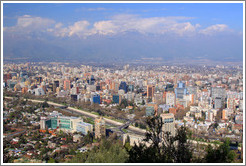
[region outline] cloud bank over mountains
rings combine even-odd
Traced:
[[[155,57],[167,60],[195,59],[199,57],[203,57],[203,59],[226,61],[230,60],[235,61],[242,61],[243,57],[242,53],[243,47],[242,42],[243,38],[241,33],[235,31],[225,24],[215,24],[205,27],[202,26],[198,23],[193,23],[196,18],[192,17],[177,16],[169,17],[142,17],[138,15],[122,14],[115,15],[107,19],[93,22],[86,20],[81,20],[68,24],[56,21],[52,19],[28,15],[24,15],[17,17],[17,21],[14,26],[4,27],[3,31],[4,35],[4,58],[11,58],[22,57],[31,60],[57,60],[62,59],[71,60],[81,60],[116,61],[120,60],[125,61],[134,60],[138,60],[142,58]]]
[[[62,23],[48,18],[43,18],[35,16],[25,15],[21,16],[17,18],[17,25],[10,27],[5,27],[4,30],[5,33],[27,33],[36,32],[45,32],[50,35],[53,35],[59,37],[70,37],[74,36],[81,37],[86,37],[97,34],[102,35],[112,35],[130,31],[135,31],[142,34],[156,34],[160,35],[165,34],[174,34],[182,36],[185,35],[194,35],[199,34],[210,35],[214,34],[218,32],[226,32],[230,30],[227,25],[223,24],[218,24],[212,25],[208,27],[203,27],[199,24],[193,24],[188,20],[196,19],[191,17],[182,17],[184,16],[176,17],[154,17],[144,18],[137,15],[130,15],[124,14],[122,15],[116,15],[107,20],[103,20],[92,23],[86,20],[81,20],[73,23],[73,24],[66,26]]]

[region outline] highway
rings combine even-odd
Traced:
[[[22,130],[22,131],[17,132],[7,135],[6,138],[9,139],[20,134],[22,134],[26,132],[26,130]]]
[[[99,116],[86,111],[71,107],[67,107],[66,109],[72,111],[79,113],[79,114],[94,118],[94,119],[98,117],[99,117]],[[126,129],[136,134],[143,135],[145,134],[146,130],[140,129],[136,127],[130,126]],[[124,124],[125,123],[118,122],[114,120],[107,118],[104,117],[104,119],[106,123],[111,124],[117,126],[123,126]],[[48,101],[46,102],[50,105],[52,105],[57,107],[61,107],[64,106],[64,105]],[[29,101],[39,103],[41,103],[45,101],[30,99],[27,100]],[[7,99],[11,99],[14,97],[4,97]]]

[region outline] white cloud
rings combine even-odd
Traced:
[[[60,28],[64,25],[61,23],[57,23],[56,25],[55,23],[55,28]]]
[[[223,24],[215,24],[217,25],[213,25],[199,31],[199,33],[201,33],[207,35],[213,35],[215,33],[222,32],[228,30],[229,30],[227,25]]]
[[[34,31],[39,31],[46,30],[47,28],[52,26],[55,22],[56,21],[46,18],[37,17],[28,15],[24,15],[17,18],[17,24],[15,26],[11,27],[6,27],[5,30],[7,31],[16,32],[22,32],[22,33],[26,32],[26,33]]]
[[[116,33],[119,29],[120,28],[111,21],[101,21],[99,22],[94,23],[94,27],[91,32],[93,32],[90,34],[104,34],[102,35],[112,34]]]
[[[143,18],[137,15],[128,15],[116,15],[107,20],[98,21],[91,25],[87,20],[78,21],[69,26],[65,26],[61,23],[47,18],[36,17],[28,15],[18,17],[16,26],[10,27],[4,27],[4,32],[8,31],[11,32],[24,32],[26,33],[35,31],[36,32],[47,32],[56,36],[63,37],[73,37],[71,36],[85,37],[97,34],[104,35],[109,35],[118,34],[124,32],[133,31],[138,32],[144,34],[175,34],[181,36],[190,35],[194,35],[198,33],[206,35],[212,35],[219,32],[222,32],[228,29],[227,25],[223,24],[217,24],[200,30],[200,24],[193,24],[188,21],[194,18],[190,17],[185,17],[181,16],[177,17],[155,17]]]
[[[177,22],[181,20],[183,21],[185,20],[192,19],[193,18],[183,17],[159,17],[143,18],[139,17],[136,15],[117,15],[113,17],[112,16],[111,20],[105,21],[100,21],[95,23],[93,29],[93,34],[97,33],[106,35],[110,33],[110,34],[114,34],[133,30],[143,34],[151,33],[154,34],[163,34],[171,31],[177,34],[182,35],[186,32],[191,32],[195,31],[198,27],[197,25],[193,25],[189,22],[181,23]]]
[[[79,36],[84,34],[88,31],[87,28],[90,24],[89,22],[84,20],[85,21],[79,21],[74,23],[74,25],[68,27],[69,32],[68,35],[69,36],[77,35]]]

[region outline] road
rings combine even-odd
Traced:
[[[77,109],[72,107],[68,107],[65,109],[79,113],[82,115],[83,115],[94,118],[100,117],[99,116],[88,112],[83,110]],[[147,130],[140,129],[136,127],[130,126],[129,125],[128,130],[131,130],[129,131],[133,132],[137,134],[144,135],[146,131]],[[104,117],[105,122],[116,126],[120,126],[124,125],[124,123],[118,122],[114,120],[107,118]],[[64,105],[48,101],[46,102],[50,105],[56,106],[59,107],[65,106]],[[30,99],[27,100],[29,101],[39,103],[41,103],[45,101]],[[4,97],[7,99],[11,99],[14,97]]]
[[[17,132],[7,135],[6,138],[8,139],[17,135],[22,134],[26,132],[26,130],[22,130],[22,131]]]

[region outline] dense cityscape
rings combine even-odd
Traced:
[[[186,144],[190,145],[189,149],[192,154],[187,162],[209,162],[208,157],[211,151],[208,147],[213,149],[220,148],[226,143],[229,149],[228,154],[229,158],[222,162],[243,162],[243,67],[226,65],[208,66],[191,65],[187,66],[169,65],[119,65],[103,66],[77,65],[66,63],[5,63],[3,67],[3,88],[4,92],[3,109],[3,148],[4,162],[83,162],[130,162],[135,161],[131,155],[134,148],[143,144],[151,148],[153,142],[146,142],[146,131],[152,131],[149,119],[158,117],[162,120],[161,131],[170,133],[174,138],[186,126]],[[169,162],[180,162],[173,159]],[[213,162],[221,162],[216,160],[209,159]]]

